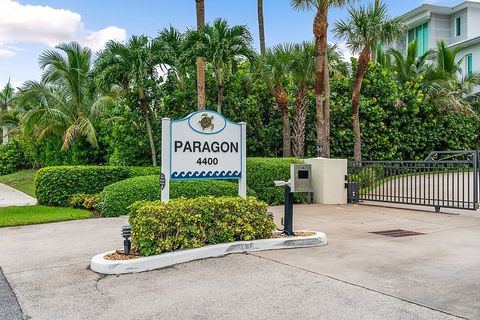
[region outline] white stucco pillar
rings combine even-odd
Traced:
[[[311,164],[312,168],[312,184],[314,191],[314,203],[325,204],[347,204],[347,190],[345,187],[345,177],[347,174],[347,159],[341,159],[313,158],[311,159],[306,159],[304,163]]]

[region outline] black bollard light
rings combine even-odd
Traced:
[[[130,254],[131,247],[131,243],[130,238],[132,234],[132,230],[131,225],[124,225],[122,228],[122,236],[124,239],[124,247],[123,254],[128,255]]]

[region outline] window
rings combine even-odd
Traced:
[[[461,35],[461,17],[457,17],[456,20],[456,22],[455,33],[457,37]]]
[[[420,56],[425,53],[428,49],[428,23],[419,26],[408,31],[408,43],[415,41],[413,40],[417,40],[417,56]]]
[[[466,57],[466,66],[467,74],[468,76],[472,75],[473,71],[473,63],[472,54],[468,54]]]

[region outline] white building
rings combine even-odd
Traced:
[[[466,1],[454,7],[450,7],[424,4],[412,10],[401,16],[408,29],[407,33],[404,40],[397,44],[398,49],[406,51],[407,44],[418,38],[418,46],[417,55],[420,55],[430,49],[435,49],[437,41],[444,40],[449,48],[461,47],[462,49],[457,56],[459,60],[463,59],[461,66],[464,76],[473,72],[480,72],[480,2]]]

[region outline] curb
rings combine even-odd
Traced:
[[[325,234],[321,232],[316,232],[311,236],[303,237],[266,239],[247,241],[241,241],[211,245],[199,248],[184,250],[135,259],[127,260],[107,260],[103,257],[116,251],[111,251],[99,254],[95,256],[91,259],[91,270],[103,274],[120,274],[135,273],[159,269],[182,263],[208,258],[221,257],[229,254],[269,250],[299,248],[321,246],[327,244],[327,238]]]

